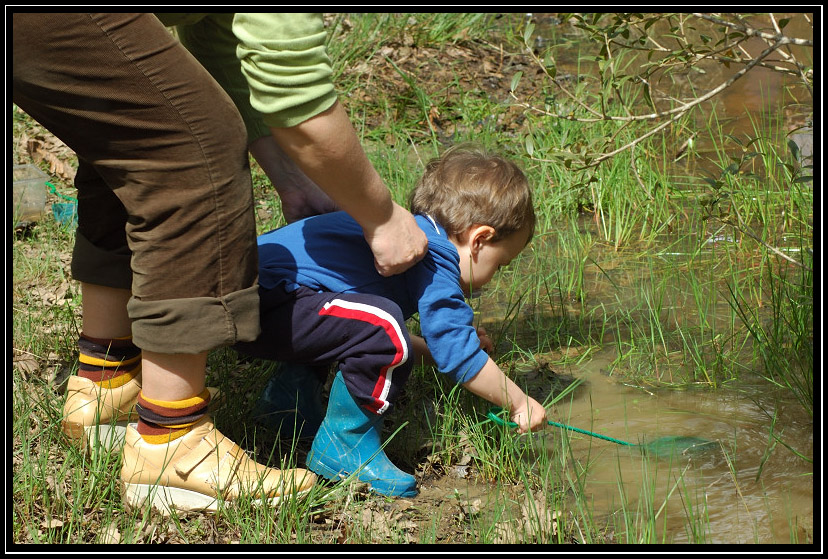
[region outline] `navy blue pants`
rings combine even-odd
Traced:
[[[317,292],[307,288],[301,288],[291,293],[277,288],[270,290],[260,289],[260,309],[261,333],[257,341],[240,343],[234,346],[239,352],[258,358],[317,366],[337,364],[350,393],[363,408],[378,415],[387,412],[400,393],[412,369],[411,344],[403,315],[398,305],[386,298],[367,294]]]

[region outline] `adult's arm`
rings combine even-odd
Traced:
[[[272,183],[279,196],[284,217],[288,223],[304,218],[325,213],[336,211],[340,209],[330,197],[305,175],[292,159],[286,155],[276,142],[273,136],[269,133],[249,143],[249,150]]]
[[[341,105],[336,101],[331,108],[295,126],[282,128],[271,127],[271,133],[281,148],[304,172],[312,181],[321,187],[340,208],[350,214],[361,225],[365,238],[375,255],[375,266],[381,275],[388,276],[403,272],[423,257],[427,248],[426,236],[416,223],[410,212],[393,201],[387,187],[367,157],[348,117]]]
[[[237,51],[243,73],[249,83],[251,106],[259,112],[280,147],[314,183],[318,185],[340,208],[348,213],[359,223],[375,257],[375,265],[379,273],[386,276],[405,271],[425,255],[428,241],[410,213],[394,202],[389,191],[368,159],[346,113],[337,100],[333,85],[331,64],[325,48],[326,31],[320,14],[256,14],[236,13],[233,22],[233,32],[240,42]]]

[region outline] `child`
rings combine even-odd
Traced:
[[[237,349],[252,356],[315,367],[335,363],[339,366],[330,392],[327,412],[315,437],[306,462],[310,470],[332,480],[357,472],[357,478],[382,495],[416,496],[416,478],[396,468],[381,449],[381,416],[393,408],[416,359],[423,358],[476,395],[508,410],[520,433],[544,428],[546,412],[539,403],[527,395],[501,371],[482,346],[492,343],[473,327],[473,312],[464,298],[489,281],[500,267],[508,265],[532,239],[535,218],[528,180],[515,164],[474,146],[463,145],[447,150],[442,157],[429,163],[411,198],[411,211],[428,238],[428,252],[424,259],[402,274],[384,277],[375,270],[373,256],[359,226],[343,211],[309,218],[259,236],[259,255],[262,333],[257,341],[236,345]],[[404,321],[418,312],[423,337],[408,334]],[[305,368],[308,384],[318,383],[312,368]]]

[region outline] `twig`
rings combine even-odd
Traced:
[[[587,168],[599,165],[601,163],[628,149],[632,148],[642,141],[657,133],[673,123],[683,116],[684,113],[679,113],[647,133],[623,146],[611,152],[602,155],[582,168]]]
[[[739,222],[735,224],[730,221],[723,220],[716,217],[711,218],[720,223],[734,227],[741,232],[756,241],[775,254],[801,268],[809,272],[813,272],[811,268],[787,255],[778,249],[770,245],[755,234],[744,224],[741,218],[737,213],[736,217]]]
[[[772,52],[779,45],[773,45],[766,49],[754,60],[724,83],[707,94],[679,108],[680,110],[669,111],[663,114],[669,114],[674,113],[673,117],[642,136],[615,150],[609,153],[601,155],[589,164],[585,165],[585,168],[595,166],[612,157],[624,151],[633,147],[645,139],[653,135],[679,119],[691,108],[711,98],[731,85],[738,79],[743,76],[763,58]]]
[[[744,25],[739,25],[719,18],[714,16],[700,13],[693,13],[696,17],[740,31],[750,36],[754,36],[769,40],[780,45],[791,44],[802,46],[814,46],[813,41],[804,39],[792,38],[779,34],[773,34],[760,31]]]

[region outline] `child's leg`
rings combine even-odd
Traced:
[[[263,293],[261,299],[268,308],[262,307],[262,335],[254,344],[240,344],[239,350],[249,354],[283,361],[306,363],[338,363],[340,368],[331,389],[326,416],[315,438],[307,460],[309,469],[329,479],[335,480],[352,475],[371,486],[378,493],[391,496],[412,496],[417,494],[415,478],[397,468],[387,457],[382,448],[382,413],[389,411],[411,371],[410,340],[399,306],[383,297],[359,294],[319,293],[303,289],[289,296],[279,292]]]
[[[404,319],[398,305],[383,297],[363,294],[319,293],[303,287],[289,294],[280,289],[262,290],[260,294],[261,336],[254,342],[237,343],[234,347],[242,353],[258,358],[311,365],[338,364],[350,393],[367,410],[378,415],[388,411],[401,392],[412,368],[410,336],[404,323]]]
[[[341,372],[337,372],[330,392],[326,416],[314,440],[306,461],[308,469],[317,474],[334,481],[352,476],[370,485],[372,490],[382,495],[411,497],[417,494],[416,478],[396,467],[389,459],[383,450],[382,429],[382,416],[372,413],[358,403],[347,387]]]

